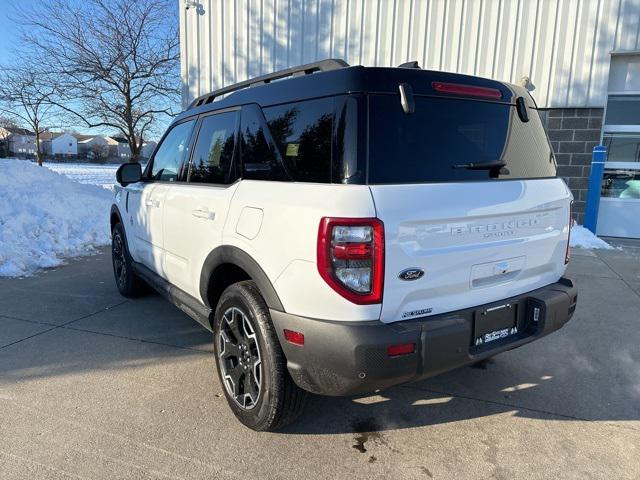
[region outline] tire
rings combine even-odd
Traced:
[[[123,226],[117,222],[112,231],[112,263],[116,285],[121,295],[128,298],[134,298],[139,296],[146,292],[146,285],[143,280],[134,273],[132,266],[132,259],[129,253]]]
[[[255,283],[251,281],[244,281],[232,285],[224,291],[216,308],[214,324],[214,346],[218,375],[230,408],[241,423],[254,431],[274,431],[287,425],[297,418],[302,412],[307,394],[294,383],[286,367],[286,359],[282,350],[270,317],[269,311]]]

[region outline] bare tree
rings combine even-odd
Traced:
[[[128,142],[131,152],[131,161],[138,161],[145,136],[152,132],[160,115],[173,115],[179,96],[179,44],[175,5],[171,0],[42,0],[31,9],[20,13],[20,20],[25,27],[23,36],[28,47],[38,52],[39,62],[60,81],[58,104],[63,110],[85,123],[89,128],[106,127],[117,130]]]
[[[25,65],[20,65],[11,68],[3,67],[3,71],[0,75],[0,112],[17,125],[22,124],[32,130],[35,135],[35,146],[37,163],[42,167],[43,153],[40,137],[45,130],[45,122],[50,121],[55,111],[53,99],[57,88],[47,79],[46,75],[42,75]]]

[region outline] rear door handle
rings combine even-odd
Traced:
[[[191,212],[194,217],[201,218],[209,220],[214,220],[215,218],[215,212],[210,211],[206,209],[196,209]]]
[[[160,206],[160,201],[158,200],[148,199],[145,201],[145,205],[148,207],[152,207],[159,208]]]

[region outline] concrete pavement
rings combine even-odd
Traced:
[[[569,273],[577,280],[581,292],[576,316],[564,329],[540,341],[499,356],[481,368],[464,368],[429,380],[358,398],[312,398],[301,421],[279,433],[255,433],[241,426],[229,411],[214,369],[210,333],[155,294],[131,302],[119,296],[113,283],[109,256],[105,253],[70,262],[67,266],[26,279],[0,281],[0,479],[63,478],[428,478],[625,478],[640,479],[640,248],[632,242],[619,251],[604,252],[574,251]]]

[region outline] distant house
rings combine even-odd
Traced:
[[[23,128],[5,127],[0,127],[0,138],[7,143],[9,155],[19,156],[22,157],[35,155],[37,151],[36,144],[36,138],[35,133]]]
[[[55,155],[76,156],[78,153],[78,148],[77,139],[72,134],[61,132],[45,132],[40,135],[40,140],[43,148],[43,152],[47,155]]]
[[[104,137],[100,135],[88,135],[76,134],[74,135],[77,140],[78,155],[91,159],[103,159],[108,157],[109,155],[110,142]]]
[[[117,136],[113,136],[112,139],[118,142],[118,149],[114,149],[114,153],[110,156],[128,160],[131,156],[131,151],[128,142],[128,140],[123,137]],[[143,142],[142,148],[140,154],[141,159],[145,160],[150,158],[154,151],[158,143],[153,141]]]
[[[109,138],[116,144],[110,149],[110,157],[116,157],[121,160],[128,160],[131,155],[131,151],[127,140],[123,137],[118,136],[114,136]]]

